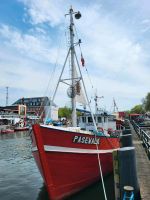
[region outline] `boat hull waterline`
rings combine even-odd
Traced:
[[[98,160],[98,155],[99,153],[103,174],[104,176],[112,172],[113,167],[112,156],[112,151],[119,148],[119,138],[111,138],[103,136],[99,136],[95,137],[94,135],[80,133],[71,131],[67,131],[46,126],[42,126],[35,124],[33,125],[32,142],[32,149],[33,155],[41,174],[43,178],[48,191],[49,196],[51,200],[57,200],[62,199],[86,187],[99,180],[100,180],[100,174]],[[99,149],[95,148],[97,143],[98,148]]]

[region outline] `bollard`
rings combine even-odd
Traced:
[[[121,199],[123,199],[124,191],[124,186],[129,185],[130,187],[130,185],[134,187],[134,198],[135,200],[139,200],[140,198],[140,191],[137,176],[135,152],[135,148],[133,147],[123,147],[125,148],[120,148],[118,151],[119,168],[120,182],[120,187]]]
[[[134,188],[131,186],[124,186],[123,190],[124,188],[124,193],[123,200],[134,200]]]

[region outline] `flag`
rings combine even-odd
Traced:
[[[85,62],[85,61],[81,53],[81,63],[84,68]]]

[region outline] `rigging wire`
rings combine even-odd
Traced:
[[[92,90],[94,90],[94,87],[90,76],[86,65],[84,61],[84,67],[87,74],[87,76],[89,80],[91,87]],[[74,23],[75,34],[76,32],[77,41],[81,40],[79,38],[75,24]],[[81,56],[81,59],[84,58],[81,47],[80,42],[79,44],[79,48]],[[92,98],[92,94],[91,93],[90,101],[91,103],[93,96]]]
[[[67,49],[70,48],[70,43],[69,36],[70,38],[69,33],[69,28],[67,23],[65,20],[66,24],[66,28],[67,26],[65,34],[66,40],[66,45]],[[69,72],[69,76],[71,76],[71,58],[69,55],[68,60]]]
[[[50,78],[49,78],[47,86],[44,93],[43,92],[43,97],[45,97],[49,89],[51,82],[52,84],[55,76],[56,70],[56,69],[58,66],[58,61],[60,53],[61,43],[62,43],[62,39],[60,37],[59,47],[58,45],[56,56],[56,60],[54,64]],[[44,112],[44,107],[43,109],[41,113],[41,115],[40,113],[41,109],[43,108],[41,107],[47,106],[49,101],[46,102],[46,105],[44,105],[45,103],[43,100],[40,106],[38,112],[38,116],[40,114],[40,117],[39,118],[41,119]],[[50,95],[49,95],[50,97],[52,96]],[[52,103],[51,101],[50,104]]]
[[[87,68],[85,64],[84,66],[86,70],[87,74],[87,75],[89,79],[92,89],[94,88],[93,85],[93,84],[91,79]],[[77,32],[75,24],[74,27],[77,39],[79,41],[78,33]],[[79,48],[81,56],[83,57],[83,55],[80,43],[79,44]]]
[[[103,174],[102,170],[100,157],[99,153],[97,153],[99,168],[100,174],[102,183],[103,189],[105,200],[107,200],[107,197],[105,187],[103,176]],[[90,77],[86,66],[85,67],[86,71],[92,87],[92,90],[94,88]],[[114,147],[110,141],[109,140],[107,136],[105,135],[104,135],[108,143],[109,143],[112,148],[113,150],[114,148]],[[79,50],[80,48],[81,58],[83,55],[80,43],[79,44]],[[76,35],[79,42],[79,40],[78,35],[76,29],[75,25],[74,24]],[[98,152],[99,149],[98,144],[96,144],[96,148]],[[94,135],[95,135],[95,138],[97,138],[96,132]]]

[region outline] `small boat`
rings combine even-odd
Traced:
[[[28,131],[29,129],[29,127],[27,126],[25,127],[15,127],[14,130],[15,132],[20,131]]]
[[[15,128],[14,127],[15,132],[18,131],[25,131],[29,130],[29,126],[26,126],[26,123],[24,119],[20,119],[20,120],[17,124]]]
[[[70,127],[57,126],[42,124],[34,124],[32,134],[32,149],[33,155],[37,165],[46,185],[50,200],[60,200],[88,186],[101,179],[103,180],[103,177],[112,172],[113,169],[112,152],[120,147],[119,140],[120,142],[119,136],[112,136],[104,132],[100,133],[96,124],[92,110],[90,106],[90,102],[88,98],[84,81],[81,73],[80,66],[79,62],[78,62],[75,50],[75,46],[80,46],[81,40],[77,43],[74,42],[74,25],[73,16],[78,20],[81,16],[80,12],[74,12],[71,7],[67,15],[70,16],[70,24],[69,28],[70,34],[70,45],[57,86],[52,99],[52,102],[54,102],[54,98],[58,87],[60,82],[64,82],[70,80],[71,84],[67,93],[71,99],[72,105],[72,119]],[[84,95],[85,95],[87,104],[89,108],[92,121],[92,125],[94,128],[92,131],[87,129],[82,130],[83,128],[77,126],[76,103],[77,98],[80,93],[81,85],[84,89]],[[71,79],[62,79],[62,75],[68,58],[71,53]],[[84,65],[84,60],[81,56],[81,64]],[[76,70],[75,66],[75,60],[78,67]],[[79,72],[79,76],[77,75]]]
[[[14,133],[14,130],[12,129],[2,129],[1,132],[2,134],[13,133]]]

